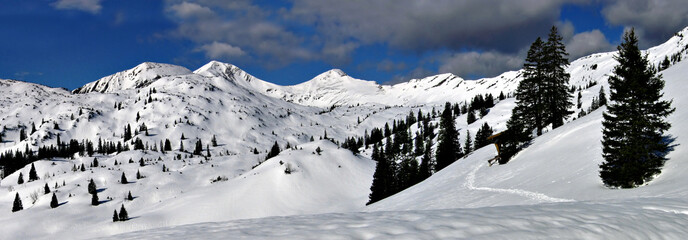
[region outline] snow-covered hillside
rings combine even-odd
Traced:
[[[688,72],[688,62],[683,61],[662,72],[666,83],[665,98],[673,100],[676,111],[668,120],[674,124],[668,133],[674,138],[668,161],[661,174],[652,182],[639,188],[610,190],[604,186],[598,176],[599,165],[602,161],[601,150],[602,108],[547,133],[535,140],[532,145],[514,157],[508,164],[489,167],[486,162],[496,152],[493,146],[487,146],[460,160],[413,187],[365,208],[364,212],[281,217],[188,225],[180,227],[162,228],[113,236],[113,238],[140,238],[161,237],[177,239],[201,235],[217,239],[239,236],[272,239],[291,238],[295,239],[348,238],[372,239],[377,238],[426,239],[449,238],[488,239],[560,238],[573,239],[685,239],[688,209],[688,174],[687,147],[681,137],[688,134],[688,111],[685,107],[687,103],[685,77]]]
[[[601,229],[592,224],[576,229],[561,230],[560,234],[598,232],[611,228],[630,234],[639,228],[625,219],[634,214],[655,218],[678,219],[668,214],[683,214],[688,207],[685,171],[688,167],[680,137],[688,132],[681,120],[688,118],[682,109],[688,102],[683,96],[683,77],[688,71],[688,62],[682,61],[662,72],[667,82],[666,97],[673,98],[677,111],[670,119],[676,146],[662,175],[649,185],[635,190],[607,190],[597,176],[597,166],[600,162],[601,109],[547,132],[507,165],[487,167],[485,161],[495,154],[491,146],[480,149],[423,182],[387,199],[365,207],[375,163],[368,158],[370,151],[363,149],[360,156],[321,138],[325,135],[336,141],[343,141],[345,137],[357,136],[419,110],[424,112],[441,111],[444,102],[461,102],[479,94],[507,94],[513,91],[520,80],[519,71],[509,72],[493,78],[466,80],[451,74],[442,74],[390,86],[353,78],[340,70],[330,70],[304,83],[292,86],[279,86],[256,78],[233,65],[214,61],[194,71],[168,64],[146,63],[88,84],[73,91],[10,80],[0,80],[0,125],[4,134],[0,151],[32,149],[56,143],[58,134],[64,142],[70,139],[121,142],[126,125],[138,130],[144,123],[148,131],[135,133],[134,139],[141,139],[151,150],[128,151],[121,153],[39,161],[35,163],[41,180],[17,184],[19,172],[28,177],[29,165],[1,180],[0,210],[6,209],[8,214],[0,214],[0,227],[13,238],[93,238],[156,228],[162,229],[123,236],[145,238],[154,234],[173,234],[177,225],[192,224],[182,228],[190,234],[207,229],[227,228],[217,234],[235,234],[238,230],[249,236],[279,238],[278,232],[260,232],[260,226],[288,222],[304,232],[287,237],[326,234],[327,228],[304,230],[312,222],[330,223],[332,234],[365,238],[398,236],[402,234],[424,238],[450,236],[489,237],[507,230],[525,231],[522,236],[558,233],[535,228],[531,233],[518,227],[522,217],[551,216],[527,222],[541,226],[571,226],[590,217],[600,224],[612,224]],[[573,61],[567,70],[571,75],[570,83],[582,97],[582,107],[574,109],[574,116],[588,108],[601,87],[608,91],[607,78],[616,64],[612,52],[595,54]],[[469,125],[464,114],[455,122],[464,142],[466,129],[474,134],[485,121],[498,131],[503,130],[514,105],[514,98],[508,98],[497,103],[486,116]],[[665,43],[646,51],[653,64],[658,65],[665,57],[686,56],[688,28]],[[92,207],[86,186],[92,178],[100,189],[101,205]],[[124,203],[133,219],[127,222],[112,223],[111,216]],[[267,149],[276,141],[283,149],[288,143],[292,148],[264,162]],[[55,192],[62,205],[55,209],[49,208],[50,196],[42,193],[45,183]],[[182,143],[188,152],[198,140],[202,141],[204,157],[180,151]],[[24,210],[9,214],[16,192],[22,197]],[[478,231],[479,223],[512,219],[509,223]],[[266,217],[270,216],[293,216],[211,224],[196,224],[204,222]],[[90,165],[95,157],[101,164],[97,167],[86,167],[85,171],[72,171],[73,166]],[[156,151],[167,138],[171,141],[173,150],[163,153]],[[19,131],[31,129],[33,123],[38,129],[20,142]],[[412,229],[405,227],[427,218],[426,225]],[[122,172],[134,183],[118,184]],[[584,215],[585,211],[606,208],[613,210]],[[123,200],[129,190],[136,198],[132,201]],[[608,222],[604,217],[625,218],[620,222]],[[652,229],[641,229],[646,236],[651,238]],[[438,209],[453,209],[440,216]],[[138,170],[146,178],[134,179]],[[671,225],[668,230],[685,234]],[[246,223],[245,228],[227,227]],[[214,136],[218,146],[209,145]],[[440,223],[451,218],[449,226]],[[331,213],[309,216],[292,215]],[[282,234],[296,234],[285,229]],[[473,217],[476,223],[466,224]]]

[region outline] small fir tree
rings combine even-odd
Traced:
[[[95,183],[93,179],[91,179],[88,185],[88,193],[91,194],[95,194],[97,192],[97,188]]]
[[[53,193],[52,198],[50,203],[50,207],[52,208],[55,208],[59,206],[58,200],[55,193]]]
[[[121,183],[124,184],[128,184],[128,181],[124,172],[123,171],[121,178]]]
[[[21,199],[18,193],[16,193],[15,198],[13,204],[12,212],[15,212],[23,210],[23,207]]]
[[[119,221],[127,221],[129,219],[128,214],[123,204],[122,204],[119,214]]]
[[[49,194],[51,191],[47,183],[45,183],[44,190],[44,194]]]
[[[34,181],[39,179],[34,163],[33,164],[32,162],[31,167],[29,174],[29,182]]]
[[[18,184],[22,184],[24,183],[23,174],[24,173],[20,172],[18,178],[17,182]]]
[[[94,206],[98,206],[99,204],[99,199],[97,195],[97,193],[93,193],[92,195],[91,204]]]
[[[119,217],[117,212],[115,208],[114,212],[112,220],[113,218],[113,222],[117,222],[119,221]]]

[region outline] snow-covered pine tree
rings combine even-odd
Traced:
[[[115,208],[114,212],[112,220],[113,218],[113,222],[115,222],[119,221],[119,217],[117,212]]]
[[[17,184],[22,184],[24,183],[23,174],[24,173],[20,172],[17,180]]]
[[[614,74],[609,78],[610,90],[610,102],[603,116],[603,156],[605,160],[600,166],[600,176],[604,184],[610,187],[633,188],[652,180],[656,175],[660,173],[666,160],[665,155],[671,149],[664,133],[672,125],[664,119],[676,110],[670,106],[672,101],[662,100],[664,84],[661,75],[656,75],[657,71],[649,62],[646,55],[642,54],[638,46],[638,40],[633,28],[624,34],[623,41],[618,48],[618,55],[614,58],[620,63],[614,69]]]
[[[127,200],[132,201],[133,199],[133,197],[130,190],[128,193]]]
[[[128,181],[124,172],[123,171],[121,178],[121,183],[124,184],[128,184]]]
[[[438,145],[436,151],[436,171],[440,170],[454,162],[461,157],[462,150],[458,139],[459,133],[455,126],[454,116],[452,113],[451,105],[448,101],[445,105],[445,108],[441,115],[440,122],[440,132],[438,138]]]
[[[16,212],[24,209],[23,208],[23,207],[21,199],[18,193],[17,192],[13,203],[13,205],[12,212]]]
[[[51,191],[47,183],[45,183],[44,190],[44,194],[49,194]]]

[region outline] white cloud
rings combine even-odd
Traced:
[[[196,17],[196,18],[212,16],[214,13],[210,8],[202,6],[198,4],[194,3],[185,2],[173,5],[168,8],[168,11],[172,11],[177,17],[184,18],[191,18]]]
[[[51,5],[57,9],[66,10],[78,10],[88,12],[93,14],[97,14],[102,10],[101,0],[59,0]]]
[[[591,31],[579,33],[573,36],[566,46],[569,56],[570,60],[574,60],[580,57],[588,55],[594,53],[613,50],[613,46],[609,42],[602,32],[596,29]]]
[[[524,60],[524,57],[519,54],[506,54],[492,51],[488,52],[477,52],[474,51],[470,52],[456,53],[441,59],[440,62],[439,73],[453,73],[465,78],[474,75],[488,77],[495,76],[509,70],[516,70],[521,68]]]
[[[603,15],[608,22],[615,25],[619,25],[627,27],[635,27],[637,32],[641,38],[640,45],[646,47],[658,44],[668,39],[674,33],[685,27],[688,23],[688,6],[685,0],[609,0],[609,4],[604,7],[602,11]]]
[[[197,51],[204,51],[207,57],[213,59],[230,59],[242,56],[246,54],[241,48],[230,45],[231,44],[222,43],[215,41],[215,42],[201,46]]]

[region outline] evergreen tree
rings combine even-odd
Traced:
[[[276,156],[281,152],[281,150],[276,140],[275,142],[271,149],[268,153],[265,159],[267,159],[266,160]]]
[[[34,181],[39,179],[36,171],[34,163],[33,164],[32,162],[31,167],[29,174],[29,182]]]
[[[144,159],[142,157],[139,161],[139,165],[140,167],[144,167],[145,165]]]
[[[419,170],[418,177],[421,182],[425,179],[426,179],[432,175],[432,153],[432,148],[433,142],[432,138],[428,138],[428,139],[425,144],[426,144],[419,168]]]
[[[53,193],[52,198],[50,203],[50,207],[53,208],[55,208],[59,206],[59,203],[55,193]]]
[[[214,134],[211,140],[211,143],[213,147],[217,147],[218,146],[217,142],[216,137]]]
[[[184,148],[183,141],[182,139],[180,142],[180,150],[178,151],[183,152],[184,152]]]
[[[98,206],[99,204],[99,196],[98,198],[97,193],[93,193],[92,196],[91,202],[92,206]]]
[[[669,142],[665,140],[664,132],[670,128],[671,124],[664,119],[676,110],[671,107],[671,101],[662,100],[664,83],[661,75],[656,75],[656,70],[638,48],[638,40],[633,29],[624,34],[623,41],[618,48],[618,55],[614,58],[620,63],[614,69],[614,74],[609,78],[610,90],[610,102],[606,111],[603,115],[603,156],[605,160],[600,166],[600,176],[604,184],[610,187],[633,188],[652,180],[661,170],[666,160],[665,155],[670,149]]]
[[[438,144],[436,152],[436,170],[438,171],[449,165],[461,157],[461,153],[462,151],[458,140],[459,134],[455,127],[454,116],[451,110],[451,105],[447,102],[440,118],[440,133],[438,139]]]
[[[99,162],[98,162],[97,158],[94,158],[93,163],[92,161],[93,167],[98,167],[99,166]]]
[[[124,172],[123,171],[121,178],[121,183],[124,184],[128,184],[128,181]]]
[[[519,84],[515,92],[516,102],[516,106],[513,111],[520,114],[522,118],[530,120],[523,123],[530,123],[524,126],[529,130],[535,129],[540,136],[544,127],[547,116],[545,104],[545,94],[546,86],[545,77],[544,56],[543,49],[545,44],[539,37],[530,45],[524,65],[524,78]]]
[[[91,194],[95,194],[97,192],[97,188],[95,183],[93,179],[91,179],[88,185],[88,193]]]
[[[37,131],[35,125],[34,121],[33,123],[32,121],[32,127],[30,135],[31,134],[32,134],[36,132]]]
[[[24,209],[23,208],[22,202],[20,198],[18,193],[17,192],[13,203],[13,205],[12,212],[16,212]]]
[[[137,170],[136,177],[137,179],[141,179],[142,177],[141,173],[140,175],[140,170]]]
[[[491,144],[491,141],[487,139],[489,138],[488,137],[492,136],[493,132],[492,128],[489,126],[487,122],[485,122],[481,127],[476,134],[474,145],[474,149],[478,149],[490,144]]]
[[[115,222],[119,221],[119,217],[117,212],[118,211],[114,210],[113,219],[112,217],[113,221],[114,222]]]
[[[164,151],[172,151],[172,149],[171,144],[169,139],[166,139],[164,145]]]
[[[125,142],[131,139],[132,138],[131,127],[128,123],[126,126],[125,126],[123,139]]]
[[[511,158],[515,154],[530,143],[531,139],[531,132],[527,126],[528,119],[525,118],[518,108],[518,103],[517,107],[512,110],[512,116],[507,122],[506,126],[507,130],[503,132],[500,137],[501,139],[500,158],[499,163],[504,164],[508,162]]]
[[[22,184],[24,183],[23,174],[24,173],[20,172],[18,178],[17,182],[18,184]]]
[[[466,130],[466,138],[464,146],[465,154],[466,155],[467,155],[473,151],[473,143],[471,139],[470,131],[468,130]]]
[[[134,198],[133,197],[131,193],[131,191],[128,192],[127,200],[132,201],[133,201]]]
[[[47,183],[46,183],[44,187],[44,194],[49,194],[51,191]]]
[[[201,155],[202,151],[202,143],[200,139],[198,139],[196,143],[195,148],[193,152],[194,155]]]
[[[470,124],[476,121],[477,119],[473,110],[469,110],[467,116],[467,124]]]
[[[119,217],[119,221],[125,221],[129,219],[128,214],[125,208],[124,207],[123,203],[122,206],[120,210]]]
[[[380,200],[388,196],[389,188],[392,182],[388,182],[390,174],[393,174],[390,168],[389,163],[387,159],[385,159],[385,155],[380,149],[379,143],[373,146],[372,160],[376,161],[377,165],[373,177],[373,181],[371,187],[371,191],[367,205],[371,204]]]
[[[425,151],[424,148],[424,138],[422,133],[418,132],[416,132],[415,144],[415,156],[422,156]]]
[[[19,141],[22,141],[26,139],[27,138],[26,133],[23,127],[22,129],[21,127],[20,132],[20,136]]]
[[[604,91],[604,87],[601,87],[599,92],[598,95],[598,104],[599,106],[603,106],[607,105],[607,99]]]
[[[571,99],[572,97],[568,90],[568,83],[570,76],[564,69],[570,64],[567,58],[568,54],[566,51],[563,39],[558,33],[557,27],[553,26],[548,36],[548,40],[543,47],[543,60],[546,73],[545,78],[545,98],[547,113],[547,124],[552,124],[553,129],[563,125],[565,119],[573,112],[569,110],[573,105]]]

